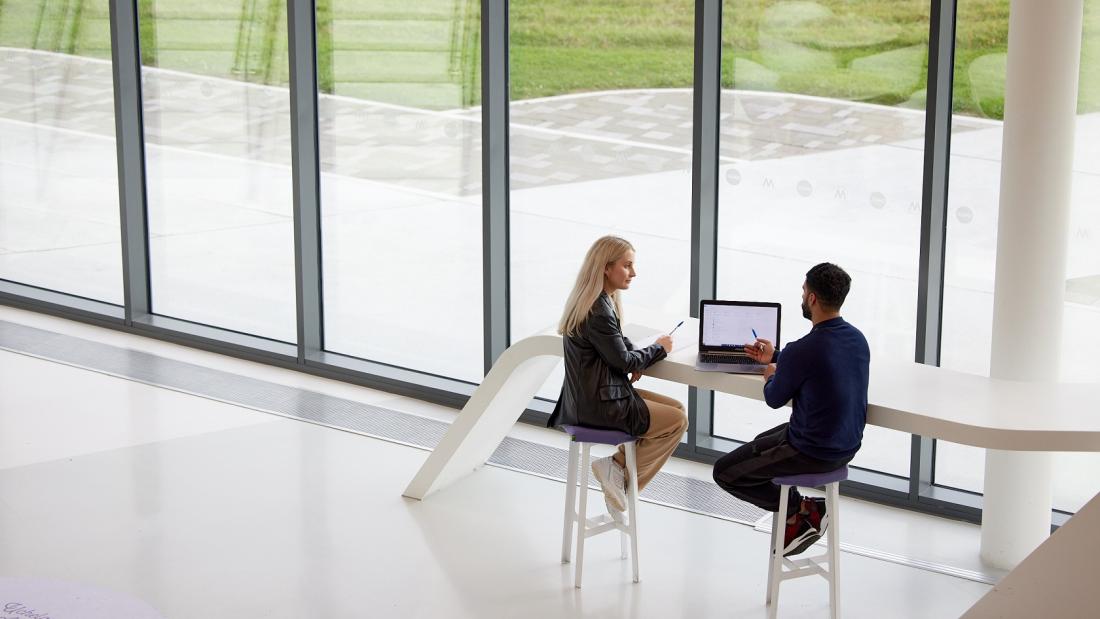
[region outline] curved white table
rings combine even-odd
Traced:
[[[979,447],[1014,451],[1100,451],[1100,384],[1044,384],[997,380],[915,363],[873,362],[870,374],[868,424]],[[503,353],[403,494],[420,500],[481,466],[490,456],[563,356],[562,339],[557,335],[536,335],[515,343]],[[695,345],[676,351],[646,371],[646,375],[701,388],[762,400],[762,380],[760,376],[702,372],[693,369],[697,353]],[[697,320],[686,321],[682,334],[697,332]]]

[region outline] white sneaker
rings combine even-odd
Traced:
[[[612,456],[593,460],[591,467],[593,474],[600,484],[608,506],[624,513],[626,504],[625,481],[625,472],[622,466],[615,462]]]
[[[616,509],[611,503],[610,499],[605,495],[605,506],[608,513],[614,522],[624,523],[624,515],[623,511]]]

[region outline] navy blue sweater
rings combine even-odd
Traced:
[[[765,401],[773,408],[780,408],[793,398],[793,409],[788,430],[788,441],[800,453],[822,460],[841,460],[853,456],[860,448],[866,417],[870,353],[866,339],[858,329],[838,317],[819,323],[804,337],[787,345],[776,357],[777,367],[775,374],[764,386]]]

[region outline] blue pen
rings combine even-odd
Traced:
[[[685,321],[680,321],[674,328],[674,329],[670,331],[668,335],[671,336],[684,322]]]
[[[757,333],[753,327],[752,331],[754,338],[759,339]],[[755,347],[763,350],[763,344],[758,342]]]

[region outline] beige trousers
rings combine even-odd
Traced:
[[[648,484],[674,452],[689,425],[684,405],[678,401],[666,396],[639,389],[638,393],[646,403],[650,413],[650,424],[647,432],[641,435],[636,442],[636,453],[638,473],[638,487],[640,492]],[[625,468],[625,447],[621,445],[614,455],[614,460]]]

